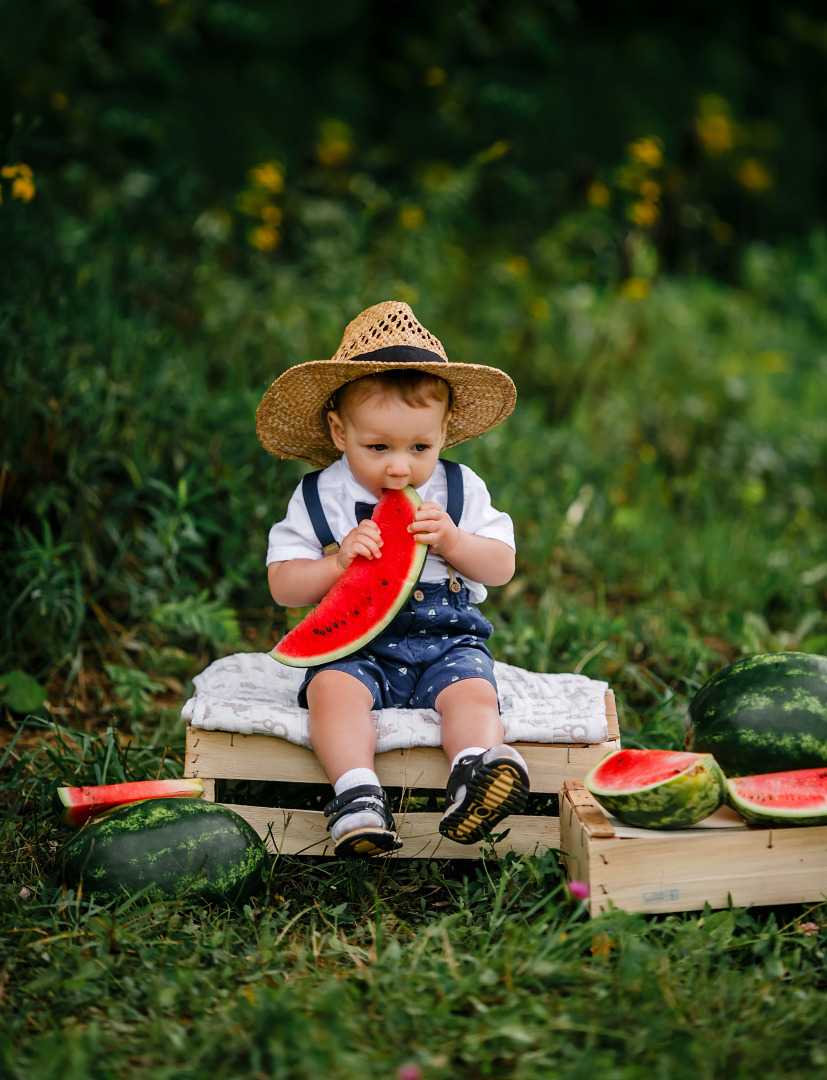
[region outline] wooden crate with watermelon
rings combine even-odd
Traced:
[[[568,781],[561,792],[561,841],[568,877],[588,885],[590,913],[596,914],[611,906],[632,910],[661,912],[713,907],[819,902],[827,896],[827,658],[792,652],[746,657],[715,675],[698,691],[687,712],[686,752],[620,749],[595,766],[581,783]]]

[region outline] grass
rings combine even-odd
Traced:
[[[497,503],[513,515],[520,544],[517,576],[488,600],[496,656],[540,671],[575,670],[609,681],[617,692],[625,745],[680,746],[687,701],[714,669],[745,653],[791,648],[827,653],[824,309],[825,245],[818,237],[805,257],[764,251],[736,289],[702,280],[659,280],[633,300],[623,289],[586,284],[535,252],[519,263],[498,251],[468,252],[438,228],[366,241],[350,218],[338,228],[308,212],[302,258],[255,264],[238,274],[204,244],[176,253],[119,240],[115,203],[107,226],[79,243],[44,220],[14,234],[17,277],[5,267],[0,305],[3,546],[0,649],[1,1064],[9,1077],[112,1078],[396,1077],[406,1064],[426,1078],[594,1074],[604,1080],[820,1075],[825,1063],[824,906],[643,916],[612,912],[590,921],[562,884],[557,858],[352,865],[280,857],[264,891],[243,911],[175,902],[102,908],[61,888],[54,875],[66,833],[51,813],[50,796],[56,785],[180,775],[184,749],[179,714],[194,675],[219,654],[269,646],[285,621],[266,596],[262,543],[303,469],[269,460],[255,442],[252,413],[270,380],[291,362],[332,355],[347,317],[389,295],[407,299],[453,357],[497,362],[515,376],[521,400],[509,424],[451,453],[485,475]]]
[[[49,811],[48,794],[57,781],[117,779],[173,772],[176,752],[135,742],[128,746],[110,732],[86,739],[52,725],[28,751],[12,750],[4,787],[2,922],[3,1017],[0,1057],[9,1078],[217,1077],[395,1077],[403,1066],[419,1066],[422,1077],[572,1077],[586,1070],[608,1080],[654,1075],[673,1078],[816,1075],[824,1064],[823,1031],[827,1016],[824,955],[825,906],[753,911],[738,909],[654,917],[613,911],[590,921],[564,887],[553,851],[540,858],[490,858],[479,864],[421,862],[359,865],[282,857],[273,862],[266,890],[242,911],[182,902],[146,904],[134,899],[106,909],[50,882],[57,846],[66,836]]]

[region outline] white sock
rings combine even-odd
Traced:
[[[451,763],[451,771],[454,769],[461,759],[471,757],[476,757],[483,753],[485,753],[488,748],[475,746],[471,746],[460,751],[453,759]]]
[[[337,796],[354,787],[366,785],[381,786],[378,776],[373,770],[365,768],[358,768],[347,771],[341,775],[334,785],[334,791]]]
[[[334,843],[338,841],[341,836],[359,829],[370,828],[382,828],[384,823],[382,817],[372,810],[356,810],[361,800],[357,797],[351,805],[354,807],[353,811],[343,816],[332,827],[331,833]],[[358,768],[347,771],[334,783],[334,791],[337,796],[342,794],[353,788],[364,785],[381,787],[379,779],[374,771],[366,768]]]

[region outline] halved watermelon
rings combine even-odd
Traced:
[[[760,825],[784,826],[791,825],[818,825],[827,824],[827,768],[812,768],[726,779],[727,799],[728,803],[747,820]]]
[[[203,795],[203,782],[197,778],[185,778],[74,787],[61,787],[56,790],[53,799],[53,804],[63,823],[78,828],[92,817],[115,806],[150,799],[173,797],[197,797]]]
[[[602,806],[624,823],[640,827],[658,829],[674,829],[687,827],[710,815],[721,806],[724,800],[724,777],[713,757],[708,754],[648,749],[621,749],[610,753],[591,770],[584,780],[584,785]]]
[[[419,542],[407,531],[422,500],[412,486],[400,490],[385,490],[373,512],[372,519],[379,526],[383,541],[381,558],[373,560],[358,555],[322,600],[295,628],[285,635],[271,653],[274,658],[289,666],[308,667],[329,662],[354,652],[376,637],[392,620],[404,603],[417,581],[427,554],[427,545]]]

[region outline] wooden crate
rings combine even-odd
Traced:
[[[612,906],[629,911],[661,912],[698,910],[708,903],[712,907],[743,906],[817,902],[827,897],[827,827],[749,828],[737,814],[726,808],[690,829],[670,831],[631,829],[608,817],[579,781],[566,781],[560,796],[561,844],[569,880],[585,881],[590,887],[589,908],[593,916]]]
[[[206,797],[214,801],[217,780],[275,781],[285,783],[329,784],[313,752],[279,738],[265,735],[243,735],[193,728],[187,725],[185,775],[203,778]],[[434,789],[444,790],[448,777],[448,761],[440,748],[417,748],[377,754],[374,767],[384,787],[403,789],[401,804],[393,807],[402,847],[395,855],[406,858],[479,858],[481,853],[478,845],[459,845],[440,836],[438,829],[440,814],[406,810],[407,796]],[[557,794],[566,780],[582,779],[591,766],[620,744],[614,693],[606,691],[608,741],[595,744],[516,744],[529,765],[532,792]],[[333,855],[333,848],[325,817],[320,811],[224,803],[248,820],[266,841],[271,851],[294,855]],[[559,817],[514,815],[502,823],[510,832],[496,847],[501,854],[509,850],[532,853],[560,847]]]

